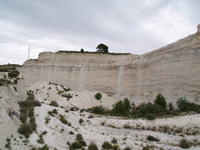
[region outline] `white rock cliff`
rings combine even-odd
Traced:
[[[30,85],[40,81],[54,82],[55,83],[62,84],[69,87],[74,90],[83,91],[83,90],[96,91],[102,91],[113,97],[120,99],[127,97],[132,101],[139,103],[149,101],[153,101],[158,93],[162,93],[166,97],[167,101],[171,101],[175,103],[179,97],[185,97],[189,100],[200,104],[200,48],[200,26],[198,26],[198,30],[196,34],[191,35],[174,43],[148,53],[141,55],[124,54],[119,55],[96,53],[76,53],[58,52],[54,53],[50,52],[46,52],[40,53],[37,60],[27,60],[19,70],[22,72],[26,83]]]

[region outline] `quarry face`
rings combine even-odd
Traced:
[[[51,82],[64,85],[71,88],[73,90],[82,91],[86,90],[91,91],[98,91],[106,93],[110,96],[119,99],[128,98],[136,103],[151,101],[153,101],[157,94],[161,93],[166,97],[167,101],[175,101],[180,97],[184,97],[190,101],[197,103],[200,103],[200,57],[200,31],[198,30],[196,34],[191,35],[185,38],[161,48],[142,55],[125,54],[113,55],[115,54],[92,53],[81,53],[59,52],[54,53],[50,52],[46,52],[40,53],[37,60],[27,60],[19,70],[22,72],[25,81],[27,85],[31,85],[37,82]]]

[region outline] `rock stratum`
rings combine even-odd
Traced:
[[[153,101],[158,93],[162,93],[166,97],[167,101],[175,102],[180,97],[184,97],[190,101],[200,104],[200,26],[198,26],[198,31],[194,34],[161,48],[142,55],[124,54],[118,55],[113,54],[91,53],[49,52],[44,52],[40,53],[38,59],[34,60],[27,60],[19,70],[23,73],[24,79],[27,85],[31,85],[37,82],[51,82],[64,85],[71,88],[73,90],[82,91],[86,90],[91,91],[98,91],[107,93],[110,96],[120,99],[127,97],[136,103],[151,101]]]

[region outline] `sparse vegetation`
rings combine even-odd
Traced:
[[[106,141],[102,144],[102,148],[105,149],[112,149],[112,144]]]
[[[89,147],[88,145],[88,150],[98,150],[98,148],[96,144],[94,143],[90,143]]]
[[[49,105],[51,106],[58,107],[59,107],[58,103],[55,101],[51,101]]]
[[[30,134],[32,134],[33,131],[36,131],[36,124],[34,114],[34,107],[37,106],[41,106],[41,103],[40,102],[35,100],[34,94],[30,91],[28,91],[27,94],[28,96],[26,100],[24,101],[19,102],[20,110],[21,113],[20,118],[21,122],[23,123],[18,130],[19,133],[24,135],[24,136],[28,138]],[[27,121],[28,116],[29,117],[30,118],[28,123]]]
[[[190,148],[190,144],[189,143],[186,139],[182,139],[179,144],[180,147],[186,149]]]
[[[148,137],[147,135],[147,140],[150,141],[157,141],[155,142],[161,141],[159,139],[154,137],[154,136],[149,135]]]

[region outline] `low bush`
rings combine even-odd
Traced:
[[[147,135],[147,140],[150,141],[157,141],[155,142],[161,141],[159,139],[154,137],[154,136],[149,135],[148,137]]]
[[[23,135],[27,138],[29,137],[29,135],[33,133],[33,129],[31,125],[32,124],[23,123],[18,130],[19,133]]]
[[[59,107],[58,103],[55,101],[51,101],[49,105],[52,106]]]
[[[154,114],[148,113],[145,115],[145,119],[146,118],[149,120],[155,120],[156,116]]]
[[[186,149],[190,148],[190,144],[189,143],[186,139],[182,139],[179,143],[179,146],[182,148]]]
[[[60,117],[60,121],[64,124],[68,125],[69,123],[68,122],[63,115],[59,115]]]
[[[99,100],[103,97],[102,96],[101,93],[96,93],[95,96],[96,99]]]
[[[116,144],[112,146],[112,149],[114,150],[118,150],[119,148],[120,147]]]
[[[112,145],[108,142],[105,141],[102,145],[102,148],[105,149],[112,149]]]
[[[88,150],[98,150],[98,148],[96,144],[94,143],[90,143],[89,147],[88,145]]]
[[[72,142],[71,147],[73,149],[81,149],[82,148],[82,144],[77,141],[73,143]]]
[[[111,141],[111,143],[116,144],[117,143],[117,139],[115,138],[114,137]]]
[[[80,133],[76,135],[76,140],[78,141],[82,141],[83,140],[82,133],[81,135]]]
[[[103,106],[97,106],[93,107],[87,110],[90,112],[96,114],[104,114],[106,110],[105,109]]]

